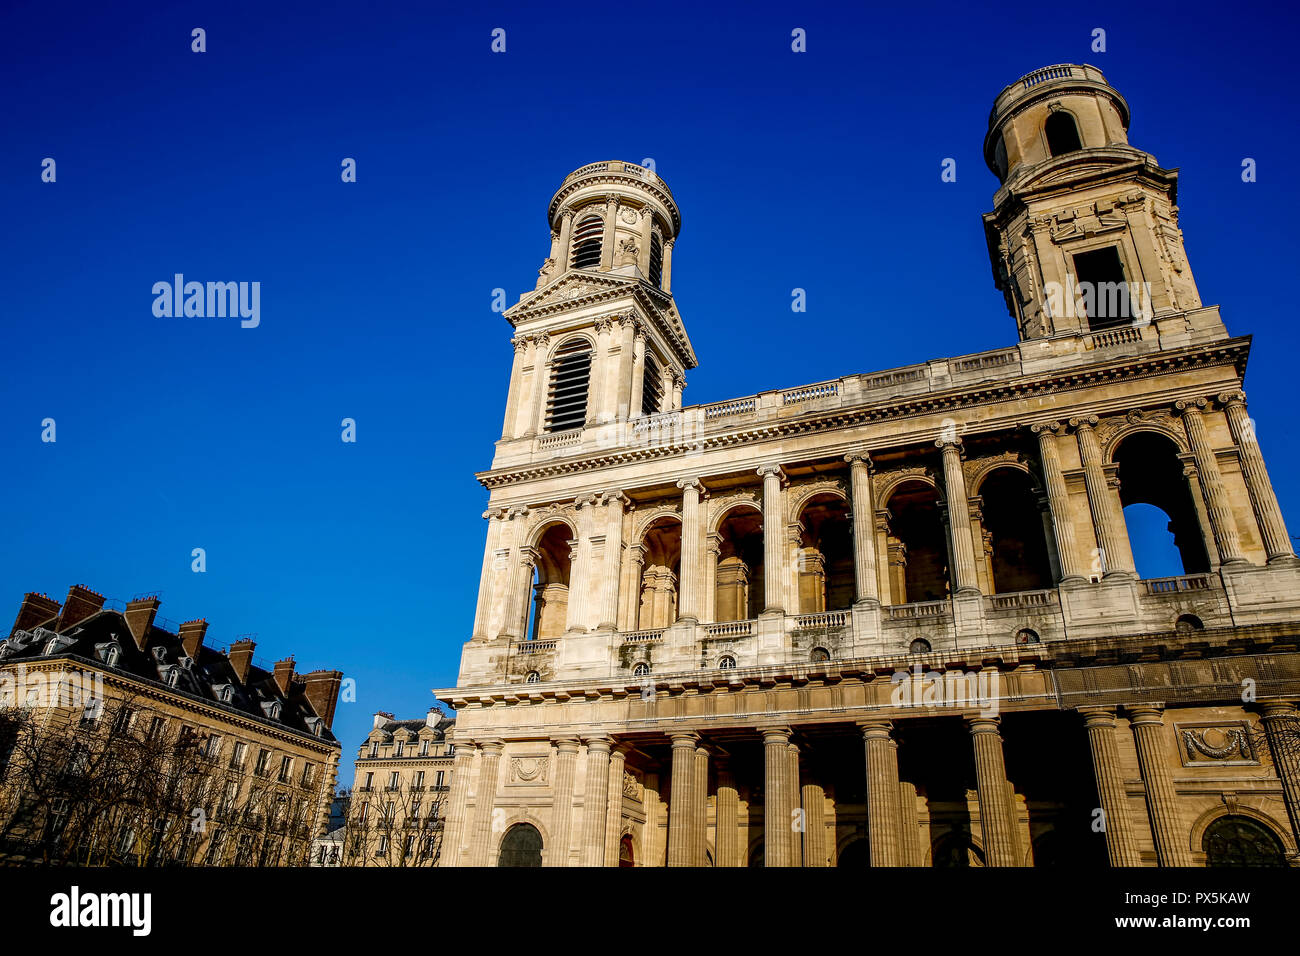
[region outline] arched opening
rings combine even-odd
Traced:
[[[740,506],[729,511],[719,525],[720,548],[716,575],[715,620],[720,622],[756,619],[764,605],[763,525],[761,512],[750,506]]]
[[[897,487],[889,498],[886,507],[889,514],[888,552],[891,604],[902,604],[945,599],[948,595],[949,565],[945,528],[939,512],[940,495],[933,486],[920,481],[908,480]]]
[[[854,557],[851,535],[851,520],[847,503],[836,495],[822,494],[813,497],[803,508],[799,518],[801,540],[798,558],[799,612],[807,614],[850,608],[855,597]]]
[[[826,662],[830,660],[830,655],[828,650],[823,647],[814,647],[810,654],[810,660],[814,663]]]
[[[936,868],[953,868],[982,867],[984,863],[983,854],[974,844],[968,834],[960,831],[951,831],[937,838],[932,845],[932,866]]]
[[[864,839],[858,839],[844,847],[837,856],[836,868],[861,869],[866,869],[870,866],[869,855],[869,842]]]
[[[1200,618],[1195,615],[1189,614],[1183,614],[1176,619],[1175,626],[1176,633],[1184,634],[1193,633],[1199,631],[1204,630],[1204,624]]]
[[[664,516],[652,522],[642,537],[643,555],[643,567],[638,599],[638,629],[662,628],[673,624],[677,618],[679,592],[678,588],[681,556],[681,522],[673,516]]]
[[[994,594],[1050,588],[1053,584],[1043,513],[1037,505],[1038,491],[1026,472],[1011,468],[999,468],[986,477],[980,487],[984,536],[984,555]]]
[[[507,830],[501,842],[498,860],[498,867],[540,867],[542,863],[541,853],[543,845],[541,834],[533,825],[525,823],[517,823]]]
[[[1227,815],[1216,820],[1207,828],[1202,841],[1202,848],[1206,855],[1206,865],[1212,867],[1278,867],[1286,865],[1284,848],[1276,836],[1265,826],[1252,818],[1241,815]]]
[[[932,650],[931,643],[924,639],[918,638],[911,641],[909,648],[909,654],[929,654]]]
[[[1211,567],[1190,489],[1174,442],[1166,436],[1151,432],[1137,432],[1121,440],[1112,457],[1118,467],[1120,500],[1138,575],[1143,578],[1202,573]],[[1162,519],[1143,506],[1154,508]]]
[[[561,344],[552,355],[550,385],[548,401],[546,431],[555,432],[581,427],[585,422],[587,410],[592,354],[591,344],[584,338],[578,337]]]
[[[657,287],[662,287],[663,249],[661,239],[657,233],[652,233],[650,244],[649,267],[649,281]]]
[[[557,523],[545,530],[535,547],[536,555],[529,637],[533,640],[546,640],[558,637],[566,630],[571,566],[570,530],[566,524]]]
[[[597,215],[589,215],[575,225],[572,243],[571,267],[577,269],[599,268],[601,259],[604,225],[603,217]]]
[[[633,842],[630,835],[624,835],[620,841],[619,848],[618,867],[635,867]]]
[[[1064,110],[1055,110],[1047,119],[1044,128],[1049,154],[1053,157],[1082,149],[1081,140],[1077,125],[1073,116]]]

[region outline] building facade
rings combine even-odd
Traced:
[[[552,243],[535,288],[505,313],[516,334],[503,428],[491,468],[477,476],[489,492],[486,542],[473,633],[463,649],[457,687],[435,692],[458,714],[444,865],[859,866],[1181,865],[1294,860],[1300,815],[1294,699],[1300,695],[1300,572],[1242,392],[1250,339],[1229,335],[1216,306],[1202,304],[1178,228],[1177,174],[1128,141],[1129,105],[1093,66],[1055,65],[1024,76],[996,96],[983,152],[1000,185],[984,221],[994,279],[1019,333],[1008,347],[687,408],[681,394],[696,357],[672,291],[673,246],[682,220],[671,190],[653,171],[625,162],[597,162],[569,174],[547,209]],[[1184,568],[1176,577],[1139,577],[1124,514],[1137,503],[1163,510]]]
[[[350,866],[434,866],[440,857],[448,797],[454,765],[455,747],[447,738],[454,722],[435,707],[423,719],[397,720],[391,713],[376,713],[372,730],[359,750],[343,842],[343,864]]]
[[[6,861],[128,865],[306,865],[312,839],[325,828],[341,748],[330,729],[342,681],[340,671],[297,673],[291,657],[264,668],[254,662],[255,642],[241,639],[226,649],[204,644],[208,623],[200,618],[176,625],[158,618],[159,598],[149,595],[121,604],[77,584],[62,604],[42,594],[27,593],[8,637],[0,643],[0,852]]]

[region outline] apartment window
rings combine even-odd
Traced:
[[[1129,324],[1133,318],[1130,298],[1118,247],[1112,246],[1073,255],[1078,292],[1085,306],[1089,330],[1094,331]]]
[[[370,791],[373,787],[374,772],[367,772],[365,776],[365,783],[363,789],[366,791]]]
[[[445,771],[436,771],[435,786],[439,788],[444,787]]]
[[[133,723],[135,714],[131,708],[123,706],[119,708],[115,716],[112,729],[113,734],[122,734],[129,730]]]
[[[204,743],[202,753],[206,757],[215,761],[220,755],[222,736],[216,734],[211,734]]]
[[[368,818],[369,804],[368,802],[362,802],[360,812],[358,817],[360,824],[365,824]]]
[[[286,755],[282,757],[278,774],[278,781],[282,783],[287,783],[291,781],[292,767],[292,758]]]
[[[102,716],[103,710],[103,700],[92,698],[86,702],[80,722],[83,727],[93,727],[97,726]]]
[[[161,717],[155,716],[151,720],[147,736],[148,740],[155,741],[161,738],[165,723],[165,719]]]
[[[575,228],[572,244],[571,268],[586,269],[600,267],[603,237],[605,225],[602,216],[592,215],[581,220]]]
[[[418,821],[422,806],[422,799],[417,797],[412,800],[409,816],[410,825],[415,825]]]
[[[269,763],[271,755],[270,751],[266,749],[259,749],[258,757],[255,766],[254,773],[259,776],[266,776],[269,770]]]
[[[398,771],[392,771],[389,776],[388,786],[388,790],[392,791],[398,789],[400,784],[400,776]]]
[[[400,757],[404,756],[404,741],[399,740],[395,744],[395,748],[394,757]]]
[[[309,763],[304,765],[301,780],[301,784],[304,788],[312,785],[314,781],[315,769],[315,765]]]
[[[205,855],[205,861],[206,865],[218,865],[222,860],[226,834],[223,829],[214,831]]]
[[[421,770],[416,772],[414,784],[416,789],[424,789],[425,771]]]
[[[570,340],[557,348],[551,359],[550,393],[548,402],[546,430],[550,432],[563,431],[583,426],[586,417],[592,353],[592,347],[586,339],[579,337]]]
[[[384,834],[380,836],[376,852],[376,856],[384,855],[388,852],[390,843],[387,835]]]
[[[408,834],[405,838],[403,848],[403,854],[407,857],[413,856],[414,852],[414,846],[415,836],[412,834]]]
[[[370,745],[370,750],[369,757],[373,759],[377,758],[379,754],[378,749],[379,746],[377,742],[372,742]]]
[[[449,757],[453,757],[455,753],[455,744],[447,744],[445,754],[445,756]]]
[[[426,739],[421,741],[420,752],[420,756],[428,756],[429,751],[430,741]]]
[[[245,763],[247,750],[247,743],[239,741],[234,744],[230,765],[232,768],[241,769]]]

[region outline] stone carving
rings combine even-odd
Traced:
[[[1181,755],[1184,765],[1214,762],[1236,764],[1257,762],[1248,727],[1243,721],[1199,725],[1178,725],[1177,729]]]
[[[543,785],[547,783],[547,775],[549,767],[549,758],[545,756],[537,756],[535,757],[518,757],[512,758],[510,768],[510,782],[517,782],[529,784]]]

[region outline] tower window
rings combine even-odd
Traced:
[[[552,358],[551,384],[547,415],[547,431],[554,432],[580,427],[584,424],[586,416],[592,354],[590,344],[584,339],[578,338],[559,346]]]
[[[1087,316],[1089,329],[1095,331],[1130,323],[1132,319],[1131,305],[1123,268],[1117,246],[1103,248],[1073,255],[1078,295],[1082,302]]]
[[[641,415],[652,415],[658,413],[662,407],[663,391],[663,379],[661,366],[653,353],[648,350],[645,352]]]
[[[1076,122],[1071,114],[1062,110],[1057,110],[1050,115],[1045,124],[1044,129],[1048,146],[1049,155],[1053,157],[1082,149],[1082,145]]]
[[[657,287],[662,287],[663,248],[658,233],[651,235],[650,245],[649,268],[649,281]]]
[[[572,245],[572,268],[586,269],[599,267],[601,259],[604,222],[600,216],[592,215],[579,222],[576,228]]]

